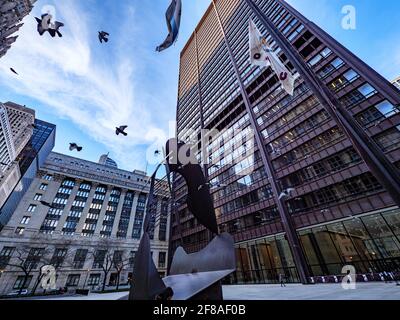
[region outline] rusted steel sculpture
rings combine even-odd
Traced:
[[[188,145],[175,139],[167,141],[166,150],[166,162],[167,172],[174,172],[180,174],[186,180],[188,191],[187,204],[190,211],[200,223],[216,235],[206,248],[193,254],[187,254],[183,248],[179,247],[174,254],[169,275],[162,280],[151,257],[149,232],[150,228],[150,210],[154,202],[154,184],[157,171],[161,165],[158,166],[156,171],[151,178],[149,195],[143,229],[143,234],[136,257],[133,273],[134,281],[130,291],[129,300],[139,300],[170,299],[176,300],[199,299],[219,300],[223,298],[222,293],[221,280],[236,270],[234,243],[233,238],[227,233],[219,234],[214,208],[209,186],[201,168]],[[168,297],[164,294],[168,292]]]

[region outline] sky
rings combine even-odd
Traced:
[[[108,152],[121,168],[129,171],[151,169],[147,165],[147,160],[174,132],[170,127],[176,116],[177,92],[180,52],[209,4],[211,0],[183,0],[182,22],[179,38],[173,47],[160,53],[155,52],[156,46],[162,43],[167,34],[165,12],[171,0],[38,0],[31,14],[23,20],[24,25],[18,33],[19,37],[6,56],[0,59],[0,102],[12,101],[35,109],[37,118],[56,124],[57,131],[55,151],[97,162],[100,155]],[[396,0],[287,0],[308,18],[316,23],[388,79],[392,79],[400,75],[400,29],[397,24],[400,19],[400,2]],[[41,37],[36,31],[35,17],[48,10],[52,12],[56,19],[65,23],[62,38],[52,38],[47,34]],[[356,30],[343,30],[341,23],[343,18],[342,9],[343,5],[353,5],[356,10]],[[110,33],[110,43],[100,44],[96,35],[101,29]],[[128,137],[115,136],[115,126],[128,125]],[[76,142],[85,148],[79,154],[68,151],[69,142]],[[18,76],[10,72],[10,66],[18,72]]]

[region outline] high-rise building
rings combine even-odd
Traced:
[[[140,173],[127,171],[53,152],[49,156],[37,174],[29,189],[20,202],[10,220],[0,233],[0,264],[3,251],[3,267],[5,271],[0,279],[0,293],[7,293],[21,285],[22,274],[18,268],[6,267],[10,260],[16,257],[24,246],[27,259],[31,250],[42,250],[44,260],[48,257],[48,261],[61,250],[66,262],[57,269],[57,286],[74,288],[95,287],[104,280],[102,268],[108,257],[118,255],[121,260],[126,262],[120,277],[120,283],[127,284],[132,272],[134,255],[138,248],[142,230],[150,178]],[[161,274],[165,274],[168,248],[169,200],[168,186],[160,179],[155,192],[157,201],[156,212],[151,218],[151,230],[150,234],[153,258]],[[111,264],[109,273],[105,280],[107,285],[115,285],[118,274],[115,266]],[[26,286],[31,290],[34,286],[39,274],[39,266],[33,270],[31,282]]]
[[[394,86],[400,90],[400,77],[397,78],[392,81],[392,82]]]
[[[16,157],[16,153],[11,128],[7,111],[3,104],[0,103],[0,147],[1,145],[0,154],[0,159],[1,163],[0,165],[1,171],[4,171],[7,165],[13,161]]]
[[[19,36],[10,36],[19,30],[24,23],[20,23],[22,19],[30,13],[36,0],[0,0],[0,58],[6,54],[18,37]]]
[[[12,191],[5,200],[4,204],[0,208],[0,230],[5,226],[15,211],[19,203],[33,181],[39,168],[42,166],[46,158],[52,150],[55,144],[55,136],[56,126],[52,124],[36,119],[33,126],[33,133],[29,140],[22,150],[17,156],[11,167],[18,171],[18,180],[10,186]],[[23,131],[17,130],[16,132],[21,133],[20,137],[25,137]]]
[[[229,281],[237,283],[263,283],[276,282],[282,273],[290,281],[303,281],[300,273],[312,276],[339,275],[344,265],[354,265],[358,273],[393,269],[400,266],[400,211],[393,199],[370,170],[365,161],[366,155],[358,152],[342,127],[328,111],[326,104],[312,87],[310,79],[297,74],[294,95],[290,96],[283,90],[278,78],[271,68],[255,67],[250,64],[249,47],[249,20],[253,20],[280,59],[295,73],[294,63],[306,63],[308,68],[346,109],[347,114],[351,116],[375,142],[381,153],[395,165],[393,173],[400,169],[400,95],[390,83],[316,25],[310,21],[283,0],[213,0],[181,53],[177,114],[177,135],[182,141],[196,140],[202,129],[217,129],[221,134],[204,147],[211,153],[205,155],[201,147],[197,158],[202,161],[211,186],[220,230],[230,232],[236,241],[237,271]],[[181,206],[172,214],[171,253],[181,244],[189,252],[198,251],[210,241],[210,235],[192,216],[185,205],[186,189],[184,181],[178,177],[174,182],[175,202]],[[233,144],[242,140],[247,128],[255,132],[255,145],[252,151],[245,145],[233,148]],[[276,35],[283,35],[297,61],[290,61],[278,42]],[[261,9],[261,18],[251,3]],[[273,29],[265,21],[272,22]],[[251,166],[251,171],[243,174]]]
[[[18,161],[15,161],[18,156],[28,143],[32,136],[35,117],[34,110],[9,102],[4,105],[0,103],[0,120],[1,124],[0,131],[0,173],[0,208],[2,207],[14,189],[21,177]]]
[[[112,168],[118,168],[118,166],[116,162],[112,159],[108,157],[108,154],[104,154],[103,156],[102,154],[98,162],[98,163]]]

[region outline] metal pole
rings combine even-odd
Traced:
[[[261,155],[270,183],[280,215],[281,221],[287,236],[287,240],[292,250],[293,257],[300,279],[303,284],[309,284],[309,271],[305,256],[300,244],[300,243],[296,230],[285,202],[283,199],[279,199],[279,196],[282,190],[280,188],[277,182],[276,176],[270,159],[267,152],[260,133],[258,129],[256,120],[245,86],[241,80],[239,71],[232,51],[229,45],[223,25],[216,5],[215,0],[212,0],[224,39],[229,54],[240,86],[245,106],[253,129],[254,129],[256,142],[260,150]]]
[[[310,88],[329,114],[335,120],[337,124],[347,135],[372,173],[387,191],[392,198],[396,205],[400,207],[400,175],[399,171],[388,159],[376,143],[365,131],[344,107],[339,100],[335,97],[318,77],[314,73],[297,51],[293,48],[288,40],[279,31],[269,19],[252,0],[245,0],[248,5],[267,30]]]

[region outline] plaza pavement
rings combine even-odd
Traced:
[[[247,285],[223,286],[224,299],[227,300],[400,300],[400,287],[393,283],[359,283],[355,290],[344,290],[340,284],[321,284],[304,286],[300,284],[287,284],[287,286],[282,288],[280,285]],[[36,299],[57,300],[119,300],[128,294],[128,292],[116,292],[118,293],[92,294],[88,296],[79,296],[38,298]]]

